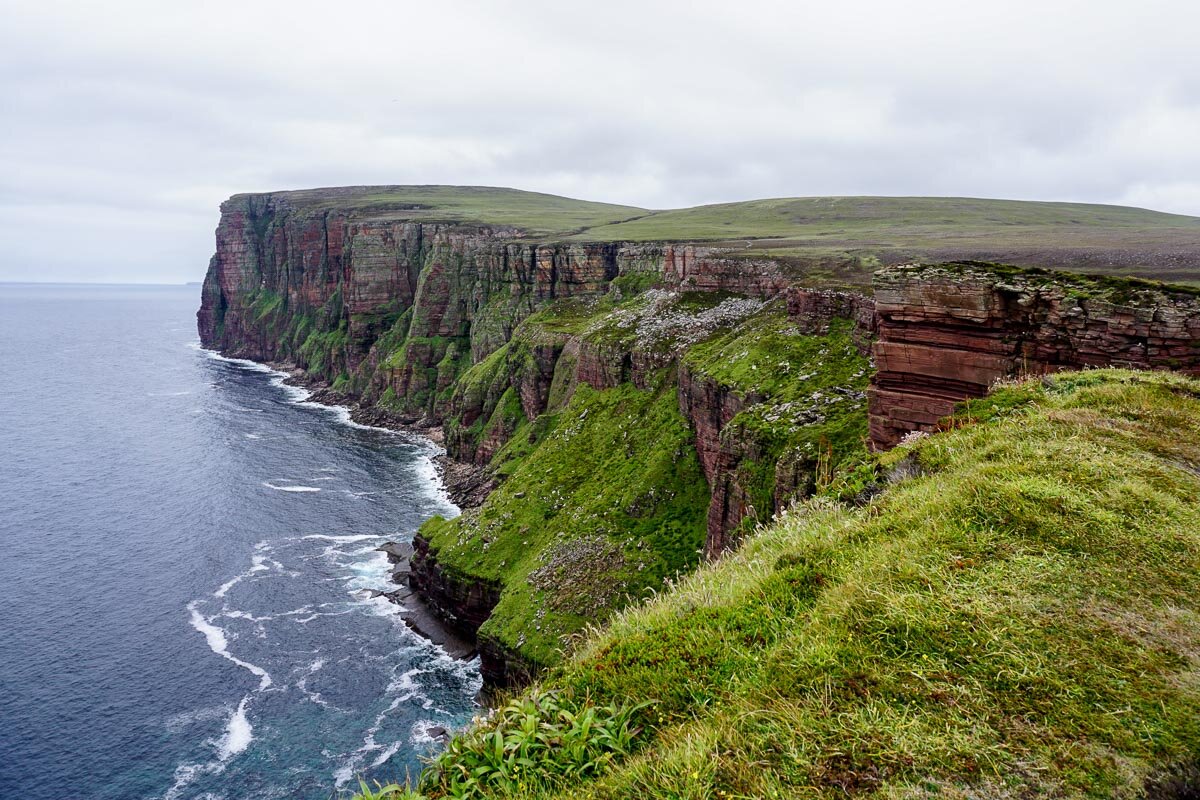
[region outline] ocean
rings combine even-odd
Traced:
[[[327,798],[367,780],[404,779],[436,746],[430,729],[460,725],[472,716],[480,683],[477,663],[455,661],[405,627],[392,604],[369,591],[394,588],[379,543],[407,540],[426,518],[458,513],[436,480],[433,445],[415,437],[356,425],[343,410],[306,403],[307,391],[284,385],[281,375],[253,363],[227,360],[201,349],[194,329],[199,287],[0,284],[0,765],[0,799],[55,795],[83,798]]]

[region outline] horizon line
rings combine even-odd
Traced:
[[[141,282],[119,281],[49,281],[27,280],[0,280],[0,285],[84,286],[155,286],[168,287],[193,286],[202,286],[203,280],[179,282]]]

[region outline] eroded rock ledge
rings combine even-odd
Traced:
[[[982,264],[964,263],[933,266],[914,265],[881,269],[873,278],[878,335],[874,350],[877,369],[869,395],[870,435],[875,448],[890,448],[910,431],[930,431],[963,400],[983,396],[997,380],[1075,368],[1110,365],[1148,369],[1170,369],[1200,375],[1200,291],[1135,280],[1084,277],[1033,270],[1020,270]]]
[[[734,546],[747,529],[814,488],[820,472],[867,437],[867,352],[879,363],[869,391],[870,442],[888,448],[910,430],[930,430],[964,398],[981,396],[998,378],[1096,364],[1200,370],[1197,293],[1136,282],[1093,279],[975,264],[885,267],[876,274],[874,295],[813,287],[802,260],[732,255],[728,248],[687,243],[573,242],[535,241],[518,229],[461,222],[414,221],[375,210],[304,205],[282,195],[240,195],[225,202],[197,321],[203,343],[230,355],[292,365],[328,399],[353,406],[358,419],[440,434],[453,461],[444,465],[460,506],[478,506],[546,437],[580,431],[606,413],[605,424],[638,426],[599,400],[589,409],[572,403],[576,394],[624,392],[646,414],[665,410],[642,399],[662,397],[677,423],[666,453],[639,451],[621,438],[604,443],[643,460],[637,480],[659,479],[619,508],[631,521],[666,512],[695,525],[695,541],[672,541],[664,558],[640,535],[610,529],[615,575],[602,603],[575,596],[572,569],[543,570],[562,561],[560,542],[532,554],[539,577],[535,588],[486,551],[493,539],[525,536],[511,519],[534,501],[546,501],[534,528],[572,511],[557,500],[560,484],[510,492],[495,514],[466,517],[439,536],[427,528],[414,539],[410,584],[442,622],[479,648],[486,680],[495,685],[521,682],[540,666],[557,632],[541,612],[559,606],[575,630],[610,613],[621,591],[635,598],[672,573]],[[516,587],[541,606],[530,619],[540,632],[527,638],[512,607],[504,630],[494,623],[502,598]],[[701,496],[682,501],[684,477]],[[791,346],[802,339],[821,340],[808,350]]]

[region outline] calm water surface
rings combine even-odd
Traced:
[[[199,288],[0,285],[0,655],[0,798],[45,796],[50,790],[81,798],[220,798],[327,797],[352,778],[402,778],[432,746],[429,728],[459,724],[471,715],[479,681],[477,664],[456,662],[407,630],[386,600],[370,599],[368,589],[390,589],[386,559],[373,548],[389,539],[407,539],[425,518],[457,513],[436,482],[427,443],[347,422],[344,412],[304,403],[304,392],[281,385],[279,376],[249,363],[225,361],[199,349],[194,323]]]

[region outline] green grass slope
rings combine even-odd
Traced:
[[[859,275],[842,275],[842,281],[868,283],[870,270],[880,265],[917,260],[935,261],[972,259],[1115,274],[1132,274],[1178,281],[1200,282],[1200,218],[1162,213],[1136,208],[1092,204],[956,198],[852,197],[818,197],[762,200],[657,212],[632,220],[588,229],[574,238],[591,240],[720,242],[739,239],[736,256],[792,260],[806,268],[854,265]]]
[[[506,188],[428,185],[424,186],[361,186],[273,192],[268,194],[284,199],[294,207],[307,210],[351,211],[362,217],[437,222],[470,223],[519,228],[535,236],[560,237],[590,227],[614,223],[648,213],[645,209],[619,205],[579,200],[541,193]]]
[[[1200,283],[1200,218],[1126,207],[1093,204],[936,197],[820,197],[767,199],[657,211],[504,188],[447,186],[360,186],[271,193],[299,209],[349,211],[365,218],[418,220],[514,227],[537,240],[688,242],[727,245],[729,254],[741,257],[791,260],[804,269],[836,269],[840,283],[867,283],[875,266],[914,260],[941,261],[973,259]]]
[[[743,396],[757,396],[728,426],[727,449],[746,452],[738,476],[765,517],[772,506],[777,459],[787,453],[796,472],[805,475],[865,452],[867,360],[853,347],[848,321],[838,321],[828,335],[799,335],[781,306],[714,294],[656,292],[624,300],[562,301],[524,320],[509,343],[462,374],[456,390],[462,397],[499,396],[492,411],[465,427],[452,418],[447,428],[474,441],[494,430],[511,433],[489,465],[501,482],[481,506],[451,520],[433,518],[420,529],[441,567],[460,579],[502,586],[500,602],[478,632],[537,669],[561,662],[565,642],[615,611],[662,588],[665,579],[695,568],[703,549],[710,496],[688,420],[680,412],[674,369],[668,365],[647,373],[640,388],[629,380],[599,391],[575,379],[578,355],[564,354],[556,364],[547,412],[527,422],[507,371],[528,356],[535,344],[571,334],[596,351],[596,360],[616,374],[630,355],[683,358],[693,373]]]
[[[1084,229],[1185,230],[1200,234],[1200,219],[1130,207],[1075,203],[932,197],[812,197],[766,199],[652,212],[640,218],[589,230],[581,239],[646,241],[661,239],[719,240],[733,238],[809,238],[826,237],[869,242],[884,231],[907,241],[945,231],[1000,234],[1007,230],[1038,228]]]
[[[740,551],[693,574],[649,603],[626,610],[532,691],[458,739],[422,778],[426,797],[758,798],[911,797],[1185,797],[1178,787],[1200,775],[1200,382],[1169,374],[1103,370],[1069,374],[1008,387],[972,404],[951,430],[916,441],[860,468],[829,494],[855,494],[873,473],[886,488],[862,507],[845,506],[827,498],[800,507],[748,539]]]
[[[644,392],[627,383],[601,392],[581,384],[565,406],[538,418],[534,427],[525,422],[498,458],[506,478],[482,506],[450,521],[435,517],[420,529],[443,566],[457,574],[504,585],[500,602],[478,633],[518,653],[530,666],[543,667],[559,661],[563,636],[581,631],[591,620],[602,619],[678,571],[695,566],[703,540],[707,491],[686,422],[679,414],[673,385]]]

